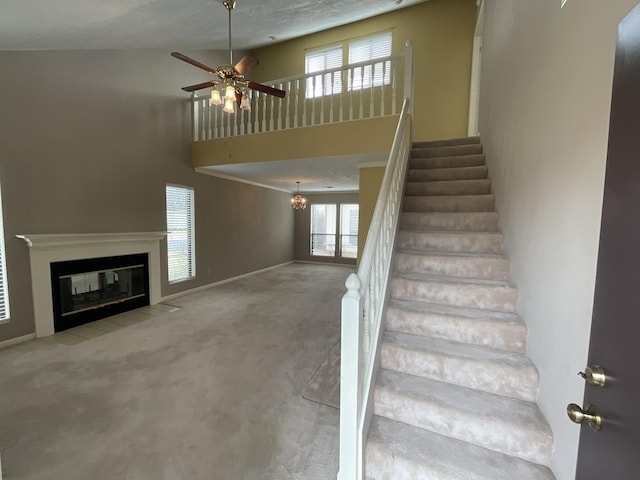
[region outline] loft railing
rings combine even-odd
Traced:
[[[357,273],[351,273],[346,282],[347,291],[342,300],[341,325],[340,423],[340,451],[338,480],[362,480],[364,448],[372,413],[373,391],[377,368],[376,363],[382,332],[382,316],[386,300],[387,285],[405,180],[406,170],[411,147],[410,120],[409,115],[411,100],[407,98],[404,102],[385,173]]]
[[[287,95],[282,99],[252,90],[248,91],[250,110],[236,109],[236,114],[223,113],[221,106],[210,106],[209,96],[192,96],[192,110],[195,141],[274,131],[346,121],[374,118],[397,114],[403,98],[412,97],[412,46],[409,40],[404,53],[302,75],[270,81],[264,84],[287,91]]]

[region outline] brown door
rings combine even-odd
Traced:
[[[603,422],[599,432],[582,423],[576,480],[640,480],[640,3],[619,25],[616,55],[604,197],[589,357],[589,365],[600,365],[607,377],[603,389],[587,383],[583,408],[593,405],[598,409]]]

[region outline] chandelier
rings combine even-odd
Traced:
[[[293,209],[297,211],[306,209],[307,204],[307,200],[301,195],[299,189],[300,181],[296,181],[297,187],[297,192],[295,196],[291,199],[291,205]]]

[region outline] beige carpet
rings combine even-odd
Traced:
[[[340,398],[340,365],[341,343],[337,342],[330,351],[328,356],[317,369],[310,381],[305,387],[302,392],[302,396],[308,400],[336,408],[339,408]]]
[[[304,399],[300,394],[339,339],[340,303],[346,277],[352,270],[346,267],[293,264],[171,301],[179,311],[147,310],[141,319],[111,319],[118,328],[102,324],[100,335],[87,328],[79,332],[85,336],[58,335],[0,350],[0,449],[5,480],[324,480],[336,477],[338,456],[338,410]]]

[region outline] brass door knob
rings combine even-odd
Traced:
[[[567,407],[567,413],[571,421],[578,424],[585,423],[595,431],[600,431],[602,424],[602,419],[597,408],[590,404],[584,411],[579,405],[571,403]]]
[[[606,380],[606,376],[604,371],[602,367],[598,365],[589,365],[585,370],[585,372],[579,372],[578,375],[585,379],[589,384],[601,388],[605,386]]]

